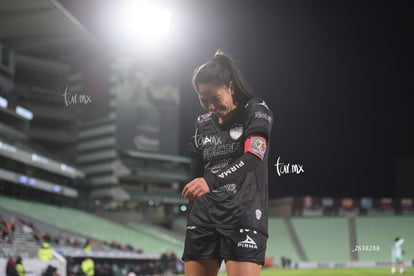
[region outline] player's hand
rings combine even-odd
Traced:
[[[195,178],[184,186],[182,193],[182,197],[192,200],[196,199],[204,195],[209,192],[209,188],[204,178]]]

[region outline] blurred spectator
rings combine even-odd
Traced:
[[[112,276],[112,267],[107,263],[103,263],[105,264],[97,264],[95,268],[95,276]]]
[[[60,274],[58,272],[57,268],[51,265],[48,265],[48,266],[44,272],[43,272],[42,276],[60,276]]]
[[[21,225],[22,231],[27,234],[33,234],[35,232],[35,228],[33,224],[24,220],[25,219],[19,218],[19,221]]]
[[[32,234],[34,232],[33,228],[26,224],[22,224],[22,231],[27,234]]]
[[[90,252],[92,251],[92,247],[89,239],[87,239],[83,247],[83,250],[86,252]]]
[[[67,267],[67,275],[70,276],[76,276],[80,274],[80,267],[78,263],[75,263],[74,259],[73,258],[69,258],[68,260]]]
[[[19,275],[16,269],[15,264],[15,260],[14,262],[13,258],[9,257],[8,261],[6,265],[6,275],[9,276],[19,276]]]
[[[282,255],[281,260],[282,268],[288,268],[288,269],[292,268],[291,265],[291,259],[283,256]]]
[[[9,242],[11,243],[13,239],[15,230],[15,226],[16,226],[14,219],[13,219],[6,221],[6,227],[8,231],[9,235]]]
[[[0,241],[2,242],[6,242],[11,243],[13,239],[13,235],[15,230],[15,222],[11,220],[6,220],[1,217],[0,218]]]
[[[16,261],[15,267],[17,272],[19,276],[25,276],[25,274],[26,272],[24,267],[22,263],[22,258],[20,257],[18,257]]]
[[[122,273],[121,270],[117,264],[115,264],[117,263],[113,264],[112,269],[112,275],[115,276],[119,276],[123,275],[120,273]]]
[[[91,258],[87,258],[83,260],[81,264],[81,271],[85,274],[83,275],[90,276],[94,276],[95,274],[95,270],[94,266],[95,266],[94,262]]]
[[[47,242],[43,242],[42,245],[42,246],[38,251],[38,258],[41,260],[51,260],[53,258],[53,254],[52,250],[50,246]]]

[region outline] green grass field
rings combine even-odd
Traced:
[[[260,276],[323,276],[377,276],[386,276],[392,275],[389,268],[340,268],[336,269],[308,269],[288,270],[263,269]],[[405,269],[404,275],[414,275],[414,268],[410,267]],[[225,276],[225,273],[220,273],[219,276]],[[402,275],[397,272],[395,275]]]

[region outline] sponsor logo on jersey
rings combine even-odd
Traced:
[[[220,170],[226,167],[231,163],[232,159],[225,159],[217,162],[211,163],[215,165],[211,165],[206,167],[210,167],[210,172],[212,173],[216,173]]]
[[[231,143],[222,145],[214,146],[206,148],[203,150],[203,154],[204,160],[207,160],[220,155],[225,155],[231,153],[241,153],[242,149],[240,143],[236,142],[237,143]]]
[[[222,178],[226,177],[231,174],[235,172],[239,169],[244,166],[245,163],[244,163],[241,159],[239,163],[232,166],[230,168],[218,175],[218,177]]]
[[[226,184],[223,186],[225,191],[232,192],[236,192],[236,184],[232,183],[228,184]]]
[[[208,146],[212,145],[216,146],[222,144],[221,137],[213,136],[196,136],[195,139],[197,147],[202,146],[208,145]]]
[[[256,242],[248,235],[246,233],[246,239],[238,243],[238,247],[245,248],[259,249],[258,248]]]
[[[243,132],[243,127],[239,125],[232,127],[229,132],[230,136],[233,140],[237,140],[238,139],[242,136]]]
[[[271,120],[271,116],[263,112],[257,111],[255,113],[255,118],[259,119],[263,119],[268,121],[270,124]]]
[[[201,146],[211,146],[211,145],[215,146],[220,145],[222,144],[221,137],[220,137],[213,135],[207,135],[201,136],[203,135],[198,135],[198,129],[196,129],[194,137],[194,141],[195,145],[197,148]]]
[[[196,229],[196,226],[190,225],[189,224],[186,228],[186,229],[191,230]]]
[[[211,192],[216,193],[225,192],[229,192],[234,194],[237,193],[236,187],[237,188],[236,184],[232,183],[228,183],[230,184],[226,184],[222,186],[220,186],[216,189],[215,189]]]

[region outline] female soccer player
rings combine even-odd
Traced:
[[[226,269],[229,276],[258,276],[264,262],[267,236],[268,162],[269,144],[273,115],[264,101],[253,94],[229,55],[218,51],[211,60],[195,70],[192,81],[202,107],[209,112],[196,118],[194,137],[190,145],[190,153],[192,161],[191,172],[193,180],[185,185],[181,195],[190,200],[189,206],[185,246],[183,255],[186,276],[210,276],[217,275],[221,262],[225,261]]]
[[[393,275],[396,271],[397,263],[399,263],[400,267],[400,272],[401,274],[404,273],[404,262],[402,257],[403,253],[402,248],[401,249],[403,242],[404,244],[404,239],[402,239],[398,237],[396,237],[393,244],[392,249],[392,264],[391,271]]]

